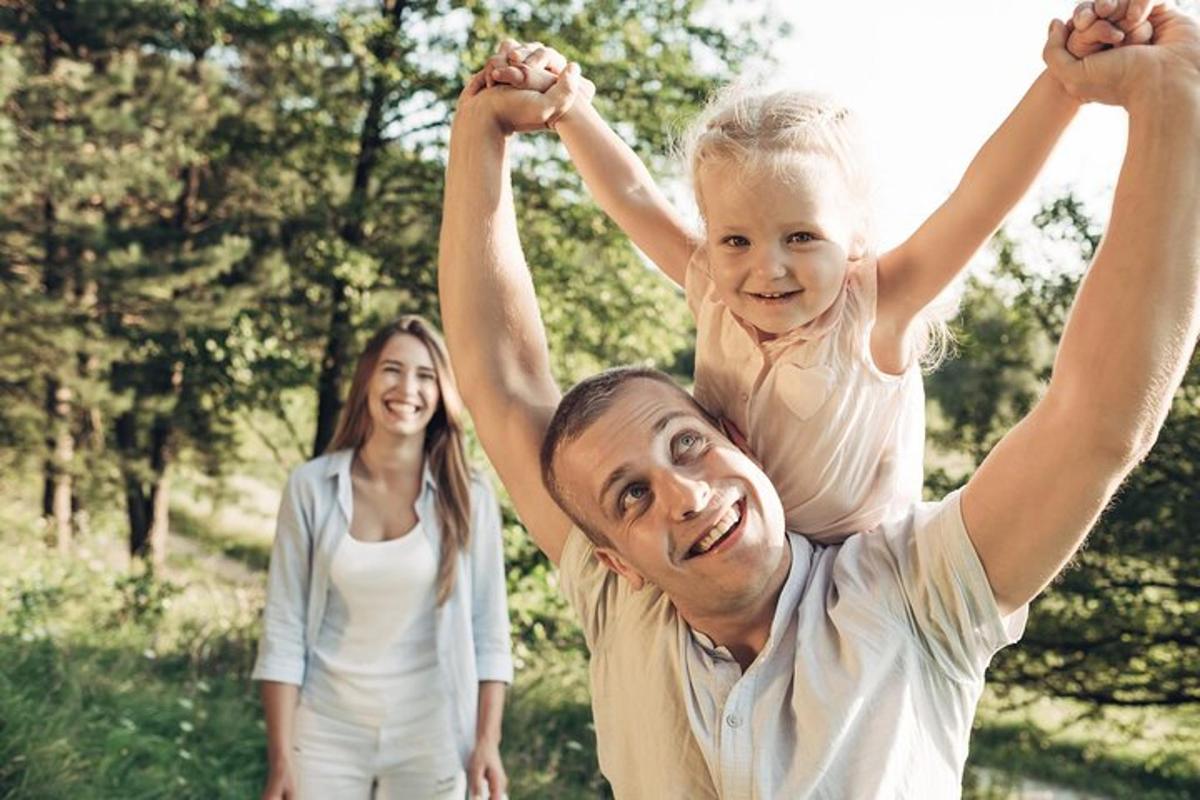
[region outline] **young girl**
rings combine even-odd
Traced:
[[[263,800],[464,797],[468,777],[472,796],[481,796],[485,781],[492,797],[502,796],[506,781],[498,750],[505,686],[512,678],[498,508],[485,479],[471,474],[463,445],[461,405],[440,336],[421,318],[408,316],[378,331],[360,356],[343,413],[328,453],[295,469],[285,489],[271,558],[262,638],[253,677],[261,682],[271,766]]]
[[[827,544],[873,528],[919,499],[923,480],[924,402],[920,363],[936,356],[939,327],[930,305],[992,233],[1028,187],[1079,106],[1049,74],[1044,72],[974,159],[953,195],[900,246],[879,255],[871,238],[870,182],[853,113],[830,97],[792,90],[766,92],[735,86],[717,96],[685,137],[687,160],[705,226],[697,238],[662,196],[642,163],[583,97],[553,124],[598,204],[667,275],[683,287],[697,325],[695,396],[708,409],[742,433],[782,496],[789,528]],[[531,52],[507,44],[501,52],[514,67],[494,69],[489,76],[495,82],[518,83],[535,67],[558,68],[540,48]]]

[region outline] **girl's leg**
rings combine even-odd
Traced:
[[[347,723],[316,713],[301,703],[297,708],[293,732],[292,768],[298,800],[370,800],[374,776],[372,770],[377,743],[376,735],[372,729]]]

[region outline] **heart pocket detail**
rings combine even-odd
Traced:
[[[802,420],[807,420],[817,413],[827,400],[832,392],[836,378],[834,371],[829,366],[801,367],[790,364],[782,366],[776,380],[777,392],[795,415]]]

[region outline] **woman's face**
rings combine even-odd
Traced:
[[[421,340],[409,334],[395,334],[384,346],[367,388],[368,409],[374,432],[385,432],[398,436],[410,436],[423,433],[438,408],[440,397],[436,368],[429,350]]]

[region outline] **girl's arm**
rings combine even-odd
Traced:
[[[590,102],[579,102],[556,124],[556,130],[587,187],[601,208],[666,275],[682,287],[687,265],[698,243],[680,216],[661,193],[649,172],[637,155],[603,119]]]
[[[901,341],[913,319],[952,281],[1025,193],[1079,107],[1079,102],[1069,95],[1049,73],[1043,72],[997,131],[987,141],[970,164],[956,190],[905,242],[880,257],[878,268],[879,289],[877,315],[881,332]]]
[[[554,120],[552,126],[559,135],[588,189],[602,209],[663,272],[680,286],[684,284],[686,267],[698,243],[682,219],[662,194],[649,172],[633,150],[610,127],[591,104],[592,90],[583,92],[564,114]],[[555,73],[561,71],[567,63],[558,53],[538,46],[521,59],[522,44],[507,39],[486,67],[489,84],[497,83],[516,88],[544,92],[556,83]]]

